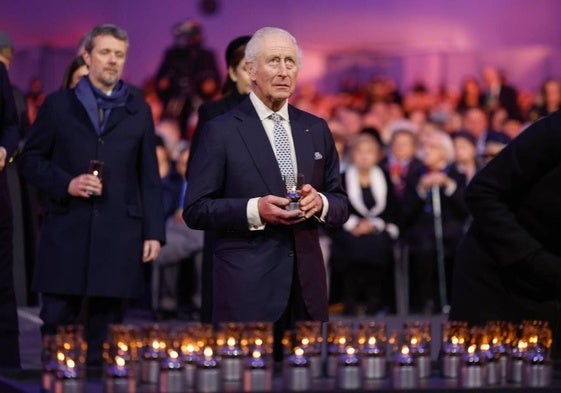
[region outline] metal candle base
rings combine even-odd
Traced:
[[[241,357],[224,357],[221,362],[222,372],[222,378],[227,381],[238,381],[242,379],[243,371],[243,361]]]
[[[419,370],[419,376],[421,379],[430,378],[432,370],[431,360],[430,355],[423,355],[421,356],[417,356],[416,358],[417,366]]]
[[[362,358],[362,362],[363,374],[365,379],[378,379],[385,378],[387,370],[387,362],[384,356],[366,356]]]
[[[523,369],[523,362],[522,358],[512,358],[509,363],[509,380],[514,383],[521,383],[522,381]]]
[[[322,361],[322,360],[320,355],[313,355],[309,357],[309,364],[311,376],[313,378],[319,378],[323,376]]]
[[[337,375],[337,371],[338,361],[340,355],[338,354],[331,354],[328,356],[327,363],[327,376],[330,377],[334,377]]]
[[[486,368],[480,365],[476,366],[463,366],[460,368],[459,379],[459,386],[465,388],[477,388],[481,387],[486,386]]]
[[[202,369],[200,368],[196,370],[195,387],[197,392],[205,393],[209,393],[220,392],[222,388],[221,383],[221,373],[220,369],[216,368],[208,369]]]
[[[413,366],[395,365],[392,370],[392,387],[399,389],[411,389],[418,388],[420,384],[419,372],[417,366]]]
[[[445,378],[458,378],[458,373],[460,361],[460,355],[444,355],[442,359],[442,376]]]
[[[172,370],[162,370],[160,371],[158,384],[160,392],[173,393],[181,393],[185,391],[185,376],[182,369],[176,369]]]
[[[354,390],[358,389],[362,387],[362,374],[360,365],[348,366],[340,365],[337,372],[337,387],[344,390]]]
[[[524,364],[522,371],[522,382],[523,386],[528,387],[547,387],[551,385],[552,381],[552,366],[549,364]]]
[[[270,370],[264,369],[248,369],[244,371],[243,386],[245,392],[268,391],[272,390],[272,375]]]
[[[147,384],[157,384],[160,370],[159,359],[143,359],[141,363],[141,367],[140,378],[141,382]]]
[[[54,383],[54,388],[53,393],[84,393],[84,381],[80,379],[57,379]]]
[[[107,378],[104,382],[104,393],[136,393],[136,382],[134,378]]]
[[[494,361],[489,361],[486,365],[486,384],[491,385],[495,385],[500,383],[501,379],[500,370],[500,368],[499,364],[497,360],[492,360]]]
[[[184,365],[183,372],[184,374],[185,386],[188,390],[189,389],[193,388],[195,385],[195,380],[196,366],[195,364],[191,362]]]
[[[311,389],[311,375],[309,367],[292,367],[286,370],[285,379],[285,388],[291,391],[305,391]]]

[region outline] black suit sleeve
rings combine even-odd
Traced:
[[[11,157],[17,148],[19,138],[18,121],[17,112],[12,89],[6,69],[3,63],[0,62],[0,123],[0,146],[5,148],[7,152],[7,157]]]
[[[513,141],[493,160],[473,178],[466,191],[466,201],[474,219],[474,228],[486,249],[497,263],[503,267],[515,264],[525,267],[524,270],[540,278],[545,282],[554,285],[561,283],[561,258],[547,251],[541,243],[517,220],[516,210],[520,197],[534,186],[540,178],[555,166],[559,165],[561,146],[561,133],[559,132],[560,116],[557,114],[534,124]]]

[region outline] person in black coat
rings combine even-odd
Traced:
[[[20,368],[20,362],[18,336],[18,321],[14,288],[13,265],[13,233],[12,208],[8,186],[6,167],[10,159],[17,148],[19,137],[18,118],[11,85],[5,65],[0,60],[0,347],[4,353],[0,358],[0,368]]]
[[[47,96],[20,157],[20,170],[29,182],[46,194],[45,215],[42,223],[37,262],[31,288],[42,295],[42,334],[54,334],[59,325],[85,323],[88,345],[88,365],[101,364],[102,343],[106,338],[108,323],[121,323],[123,316],[123,299],[137,298],[143,291],[142,263],[155,259],[165,238],[161,188],[155,151],[155,132],[150,109],[141,96],[133,92],[120,80],[128,47],[128,33],[114,25],[100,25],[93,28],[86,46],[84,56],[90,74],[83,77],[74,89],[62,90]],[[90,160],[104,161],[102,173],[89,169]],[[87,320],[78,318],[87,310]]]
[[[198,123],[192,139],[191,152],[195,151],[198,144],[201,131],[206,123],[210,120],[229,111],[240,103],[248,95],[251,90],[251,81],[245,67],[245,47],[251,36],[245,35],[236,38],[229,43],[226,50],[225,56],[228,72],[223,88],[223,97],[218,100],[209,102],[204,104],[199,107],[198,116]],[[214,232],[207,230],[204,233],[204,245],[201,278],[201,321],[210,323],[212,311],[212,259],[214,239]]]
[[[424,167],[417,177],[406,185],[402,206],[404,239],[409,246],[411,311],[429,314],[435,312],[439,304],[437,256],[433,199],[432,193],[436,185],[440,196],[440,201],[442,214],[443,244],[447,288],[449,294],[452,264],[457,245],[463,234],[463,230],[468,214],[463,198],[466,181],[465,175],[459,172],[453,163],[454,159],[453,145],[449,135],[441,131],[430,131],[423,139],[421,153]]]
[[[517,322],[527,319],[548,321],[553,330],[553,357],[560,358],[561,314],[561,234],[560,228],[561,210],[561,132],[561,112],[556,112],[532,125],[510,143],[473,178],[466,192],[466,201],[473,218],[473,222],[460,246],[456,258],[450,319],[467,321],[473,324],[482,324],[489,320],[505,320]]]
[[[356,307],[362,303],[366,303],[366,313],[372,315],[390,306],[384,303],[385,280],[393,258],[393,244],[399,234],[396,214],[397,202],[389,176],[377,163],[381,154],[381,147],[378,141],[369,134],[361,133],[349,144],[351,163],[342,176],[342,184],[348,195],[350,217],[341,228],[330,232],[332,241],[330,262],[333,271],[332,280],[343,280],[343,294],[344,314],[351,315],[356,313]]]

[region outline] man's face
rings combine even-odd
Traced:
[[[94,38],[94,44],[91,52],[85,52],[83,56],[89,70],[89,77],[94,86],[106,92],[112,90],[121,77],[127,53],[127,46],[126,42],[117,39],[110,35],[102,35]]]
[[[286,35],[279,33],[275,33],[266,37],[260,42],[261,48],[260,54],[255,65],[250,65],[248,70],[252,81],[253,90],[258,97],[270,108],[276,111],[282,107],[287,99],[292,95],[295,89],[296,80],[298,72],[297,59],[297,51],[295,45]]]

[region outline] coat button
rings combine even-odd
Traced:
[[[98,209],[94,209],[93,213],[95,217],[97,217],[101,214],[100,213]]]
[[[104,144],[104,140],[102,138],[98,138],[98,143],[100,144]]]
[[[291,252],[287,255],[292,258],[293,256],[294,258],[294,252]]]

